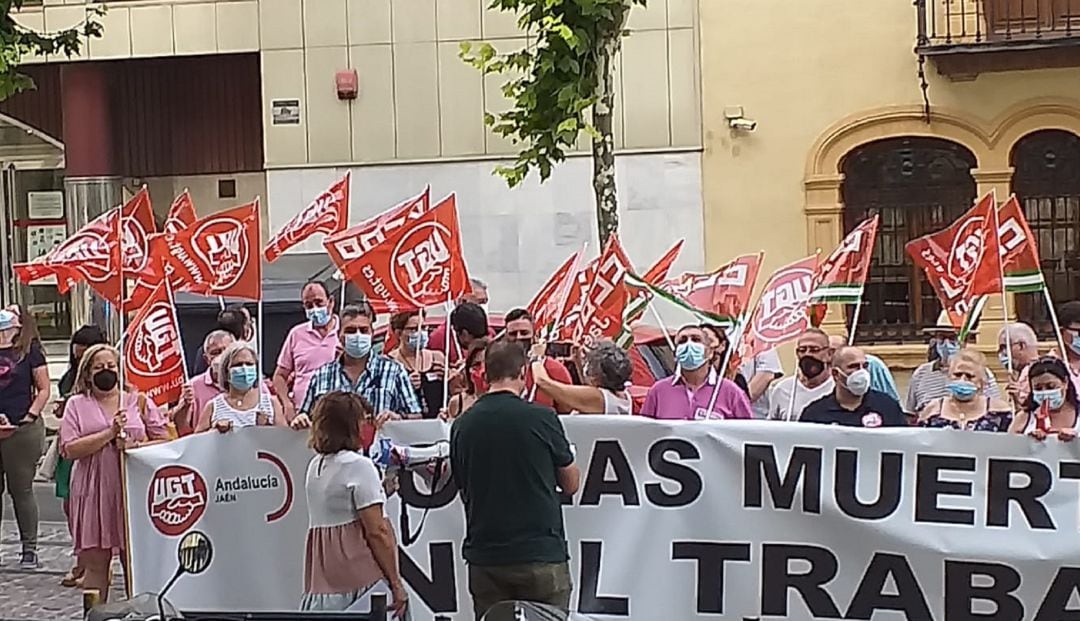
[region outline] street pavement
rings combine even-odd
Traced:
[[[35,484],[35,494],[39,501],[42,522],[39,527],[38,551],[42,566],[38,571],[24,571],[18,567],[20,544],[10,500],[5,494],[3,502],[3,522],[0,528],[0,621],[44,621],[81,619],[82,615],[82,592],[78,589],[61,587],[60,581],[72,565],[71,542],[60,504],[52,494],[52,483]],[[114,563],[115,578],[113,592],[122,598],[123,588],[122,574],[118,572],[119,566]]]

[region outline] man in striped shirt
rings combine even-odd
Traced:
[[[958,331],[951,323],[946,313],[942,312],[936,325],[923,331],[931,336],[930,342],[935,359],[918,367],[911,377],[903,410],[910,415],[917,416],[928,403],[949,396],[948,384],[951,380],[948,371],[949,359],[962,348],[958,340]],[[991,372],[987,370],[986,396],[1000,398],[1000,391]],[[972,345],[977,332],[973,330],[969,332],[966,345]]]
[[[317,400],[325,394],[338,391],[352,392],[363,397],[370,403],[380,422],[405,417],[418,419],[421,415],[421,407],[405,367],[388,357],[371,351],[375,314],[369,303],[364,302],[342,308],[339,323],[339,337],[343,352],[338,358],[316,370],[310,381],[305,398],[292,425],[295,429],[310,426],[310,415]]]

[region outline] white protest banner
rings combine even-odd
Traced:
[[[605,618],[634,620],[720,618],[973,620],[977,619],[1055,621],[1077,618],[1076,592],[1080,587],[1080,493],[1080,445],[997,434],[910,429],[868,430],[769,422],[663,422],[623,417],[563,417],[584,475],[582,487],[565,512],[574,585],[573,608]],[[221,436],[211,433],[132,451],[126,464],[136,591],[158,590],[174,570],[177,533],[191,527],[209,534],[216,554],[208,573],[182,579],[169,598],[185,610],[295,610],[300,598],[306,521],[302,476],[309,458],[304,435],[281,429],[249,429]],[[437,494],[418,541],[401,552],[401,571],[410,589],[414,619],[472,619],[466,567],[460,557],[465,517],[452,488]],[[416,489],[408,476],[386,510],[396,526],[402,496],[408,503],[413,529],[421,522]],[[422,429],[433,441],[445,430],[437,425],[404,422],[387,426],[391,438]],[[172,521],[156,527],[142,499]],[[293,481],[293,502],[287,504],[286,480]],[[202,497],[203,506],[180,500]]]

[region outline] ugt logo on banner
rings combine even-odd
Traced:
[[[147,504],[149,517],[155,528],[165,536],[174,537],[180,536],[195,525],[206,511],[208,500],[208,490],[205,480],[200,473],[190,467],[179,465],[161,467],[154,473],[149,489]]]

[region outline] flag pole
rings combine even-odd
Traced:
[[[706,416],[711,413],[718,397],[719,389],[724,379],[726,379],[727,368],[729,364],[735,348],[734,339],[729,337],[727,350],[725,353],[717,382],[713,389],[707,409]],[[741,325],[745,317],[745,313],[736,320],[735,326],[737,329],[732,332],[741,333]]]
[[[1044,278],[1042,289],[1049,313],[1055,332],[1056,340],[1059,347],[1060,355],[1064,361],[1067,355],[1067,351],[1065,343],[1061,333],[1061,328],[1057,314],[1047,285]]]
[[[117,211],[117,228],[119,288],[119,301],[118,308],[120,333],[119,340],[118,383],[119,397],[118,410],[126,416],[125,396],[126,366],[125,362],[126,358],[124,354],[126,337],[126,325],[125,300],[127,292],[126,282],[124,276],[123,229],[123,208],[119,207]],[[127,436],[125,429],[121,429],[118,437],[122,440],[126,440]]]
[[[1003,264],[1000,247],[1000,224],[998,214],[998,205],[996,197],[996,189],[992,190],[993,196],[993,203],[992,207],[994,219],[994,235],[997,242],[994,251],[998,253],[996,259],[998,263],[1003,317],[1003,324],[1006,343],[1006,353],[1007,371],[1012,377],[1014,369],[1014,364],[1012,356],[1012,348],[1011,337],[1009,327],[1010,320],[1009,316]],[[972,318],[973,323],[976,318]]]
[[[849,329],[848,342],[848,346],[853,346],[855,342],[855,336],[863,302],[862,298],[863,294],[861,293],[853,311],[851,324]]]
[[[449,390],[450,363],[449,365],[450,344],[452,340],[457,344],[457,338],[450,323],[450,308],[452,304],[452,289],[447,293],[447,299],[445,303],[446,319],[446,341],[444,344],[443,399],[443,409],[447,409],[450,397]],[[465,362],[460,352],[460,345],[458,345],[459,361]],[[459,417],[463,412],[458,412]],[[469,371],[464,369],[466,373]]]
[[[667,343],[671,349],[673,354],[676,348],[674,341],[671,336],[669,330],[662,319],[654,304],[654,299],[651,295],[647,305],[649,310],[663,333],[664,336]]]

